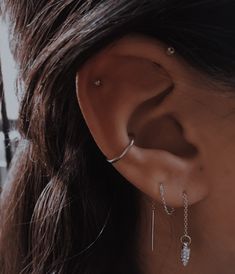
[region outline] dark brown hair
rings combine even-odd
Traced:
[[[75,75],[85,61],[111,42],[130,32],[136,32],[155,37],[171,45],[193,66],[208,75],[208,78],[234,87],[235,65],[235,5],[234,1],[190,0],[148,0],[95,0],[91,1],[73,0],[4,0],[1,6],[4,18],[10,22],[11,48],[19,67],[19,84],[24,93],[19,118],[19,128],[22,138],[12,163],[8,180],[2,197],[0,247],[1,273],[6,274],[30,273],[37,274],[53,273],[102,274],[108,273],[129,274],[139,273],[137,262],[138,256],[135,245],[136,241],[136,229],[138,217],[138,193],[105,159],[93,140],[80,111],[75,94]],[[97,236],[107,219],[105,229],[95,244],[81,253]]]

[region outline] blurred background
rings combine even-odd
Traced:
[[[19,139],[19,135],[16,129],[17,127],[17,122],[19,107],[19,101],[16,95],[16,86],[15,82],[17,75],[17,70],[16,65],[11,54],[9,44],[9,35],[7,23],[3,23],[0,19],[0,188],[3,185],[7,175],[7,171],[12,157],[15,151]]]

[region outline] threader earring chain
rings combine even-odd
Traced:
[[[163,184],[161,182],[160,187],[160,194],[164,209],[167,214],[168,215],[172,215],[174,213],[175,209],[173,208],[169,208],[167,205],[165,198],[165,192]]]
[[[154,251],[155,233],[155,212],[156,208],[155,203],[156,202],[152,201],[152,209],[151,224],[151,250]]]
[[[182,245],[181,254],[181,261],[183,265],[183,266],[187,266],[189,262],[191,250],[190,247],[192,240],[190,236],[188,231],[189,225],[188,226],[189,207],[188,196],[186,192],[184,191],[182,195],[184,211],[184,233],[181,237],[180,240]],[[154,251],[155,231],[155,212],[156,208],[154,202],[152,202],[152,208],[151,229],[151,247],[152,251]],[[163,206],[165,211],[167,215],[171,215],[174,213],[175,209],[173,208],[169,208],[167,205],[165,198],[165,192],[163,184],[161,182],[160,187],[160,194]]]
[[[152,212],[151,219],[151,250],[154,251],[155,233],[155,218],[156,208],[155,203],[156,202],[152,201],[152,209],[151,214]],[[163,206],[165,211],[167,215],[172,215],[174,213],[175,209],[173,208],[169,208],[167,205],[165,198],[165,192],[163,184],[161,183],[159,187],[160,189],[160,194]]]

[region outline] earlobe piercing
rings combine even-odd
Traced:
[[[152,201],[152,208],[151,225],[151,250],[154,251],[155,233],[155,214],[156,208],[155,203],[156,202]],[[169,208],[167,205],[165,198],[165,192],[163,184],[161,182],[160,187],[160,194],[163,206],[165,211],[167,215],[172,215],[174,213],[175,209],[173,208]]]
[[[133,137],[130,141],[129,145],[128,145],[120,155],[112,159],[106,159],[108,162],[113,164],[114,163],[115,163],[123,158],[129,151],[134,144],[134,140]]]
[[[168,56],[174,55],[175,53],[175,48],[173,47],[168,47],[166,53]]]
[[[160,187],[160,194],[162,202],[164,209],[167,214],[168,215],[172,215],[174,213],[175,209],[173,208],[169,208],[167,205],[165,198],[165,192],[163,184],[161,182]]]

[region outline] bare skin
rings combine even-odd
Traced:
[[[135,135],[135,144],[126,156],[113,166],[141,192],[141,218],[139,224],[139,239],[140,263],[144,274],[170,274],[174,273],[207,274],[232,274],[235,270],[235,219],[234,214],[235,198],[235,140],[235,91],[209,80],[206,75],[195,70],[177,54],[169,57],[166,53],[167,45],[153,39],[137,35],[130,35],[116,42],[88,61],[77,74],[77,90],[78,102],[91,133],[102,152],[109,158],[119,155],[128,144],[130,134]],[[181,245],[179,239],[183,232],[183,209],[182,192],[187,191],[190,205],[189,233],[192,238],[192,254],[189,266],[183,267],[180,261],[180,251]],[[151,239],[150,230],[151,200],[157,201],[155,251],[151,252]],[[177,208],[174,216],[167,216],[162,208],[159,187],[160,183],[164,183],[167,205]],[[101,86],[95,86],[93,82],[101,79]]]

